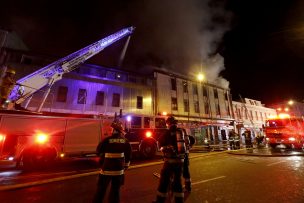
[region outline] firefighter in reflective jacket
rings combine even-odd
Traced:
[[[186,147],[185,145],[184,134],[182,129],[176,127],[177,121],[174,117],[170,116],[166,121],[167,126],[168,125],[169,129],[164,134],[159,137],[158,143],[160,148],[163,153],[164,159],[164,164],[160,176],[156,200],[155,202],[159,203],[163,203],[166,201],[168,186],[169,186],[171,177],[173,177],[172,189],[176,203],[184,203],[184,195],[182,185],[182,175],[184,159]]]
[[[99,144],[97,148],[97,153],[100,157],[101,170],[99,176],[98,184],[96,193],[93,202],[98,203],[103,202],[106,191],[109,184],[111,181],[111,188],[109,196],[109,202],[114,203],[120,203],[120,188],[124,181],[124,171],[130,166],[131,152],[132,152],[130,143],[128,141],[124,136],[125,133],[121,122],[115,119],[111,126],[113,129],[112,135],[106,138],[101,142]]]
[[[189,192],[191,192],[191,180],[189,167],[190,163],[189,158],[189,151],[191,148],[195,143],[195,138],[192,136],[187,134],[185,129],[182,129],[184,133],[185,144],[186,148],[185,156],[183,168],[183,176],[185,183],[185,190]]]
[[[4,108],[5,103],[7,100],[16,82],[15,79],[15,74],[16,74],[15,70],[14,70],[9,67],[7,67],[7,70],[6,70],[4,75],[0,82],[0,89],[1,103],[1,107]]]

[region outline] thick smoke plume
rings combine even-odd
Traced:
[[[150,60],[145,60],[150,62],[157,61],[155,65],[172,70],[172,71],[190,75],[191,77],[195,78],[199,72],[204,72],[208,82],[216,82],[217,84],[228,88],[229,82],[223,78],[219,77],[220,72],[224,69],[224,60],[217,52],[218,45],[221,41],[224,34],[229,28],[230,20],[230,14],[225,9],[225,1],[197,0],[154,0],[152,1],[142,1],[135,6],[137,13],[136,18],[138,19],[139,27],[145,30],[136,30],[145,36],[141,41],[142,46],[137,50],[137,54],[146,55],[151,55]]]

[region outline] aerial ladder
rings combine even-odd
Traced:
[[[63,74],[68,73],[72,71],[87,60],[100,52],[105,48],[109,46],[119,40],[127,36],[130,36],[134,31],[135,27],[128,27],[121,30],[79,50],[46,66],[18,80],[11,93],[9,97],[9,101],[13,101],[15,105],[19,105],[27,99],[30,100],[34,93],[41,90],[42,88],[47,87],[46,92],[45,90],[43,96],[42,101],[37,109],[37,112],[40,112],[50,92],[52,85],[57,81],[62,79]],[[12,105],[7,105],[11,107],[12,109]]]

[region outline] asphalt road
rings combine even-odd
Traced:
[[[254,202],[304,202],[304,172],[303,174],[304,165],[303,156],[238,156],[224,152],[204,153],[192,153],[190,169],[192,174],[193,190],[190,194],[186,194],[185,201],[190,203],[203,202]],[[96,188],[97,175],[98,171],[96,171],[79,174],[59,176],[60,178],[65,177],[65,179],[38,185],[11,190],[0,191],[1,202],[6,203],[17,202],[69,202],[78,203],[91,202],[93,196]],[[125,185],[123,186],[121,195],[122,203],[141,203],[150,202],[155,198],[158,179],[152,174],[161,170],[161,162],[157,161],[150,161],[152,162],[132,166],[126,173]]]

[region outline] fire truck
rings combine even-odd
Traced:
[[[271,148],[282,147],[283,147],[291,149],[303,149],[304,141],[304,123],[303,118],[295,117],[291,117],[287,114],[279,114],[278,117],[270,118],[267,119],[264,128],[265,135],[266,137],[266,141]]]
[[[32,112],[26,112],[6,111],[0,113],[0,160],[15,161],[21,168],[30,169],[33,167],[44,166],[56,160],[71,157],[96,156],[96,148],[99,142],[106,137],[111,135],[111,124],[114,120],[114,116],[73,114],[55,113],[46,112],[39,114]],[[157,139],[166,128],[165,122],[165,118],[160,116],[127,115],[121,116],[120,121],[124,124],[126,131],[126,138],[130,141],[133,152],[138,152],[143,158],[151,158],[157,153]]]

